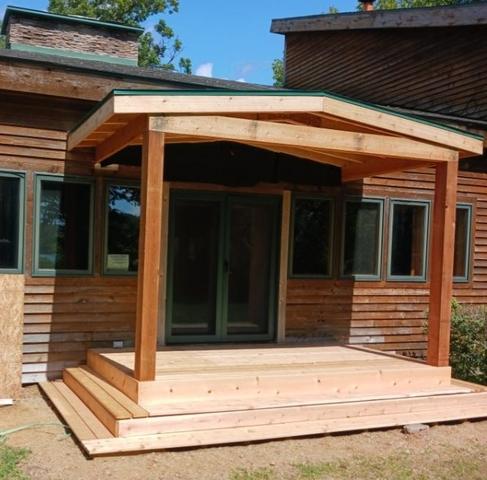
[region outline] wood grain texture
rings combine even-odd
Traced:
[[[0,398],[17,398],[20,393],[21,387],[22,353],[23,311],[24,283],[24,275],[17,275],[0,274]]]
[[[139,262],[136,319],[135,330],[135,349],[136,353],[134,375],[137,380],[153,380],[155,376],[155,360],[157,344],[157,334],[160,294],[159,289],[160,279],[161,245],[163,201],[164,143],[164,134],[147,129],[144,135],[141,187],[141,207],[139,249]]]

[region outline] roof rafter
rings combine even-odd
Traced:
[[[159,116],[149,118],[150,129],[172,134],[183,135],[193,135],[201,137],[216,138],[223,140],[253,143],[261,143],[294,147],[317,149],[332,152],[377,156],[385,156],[395,158],[404,158],[433,161],[452,161],[458,159],[458,153],[452,150],[409,139],[386,136],[295,125],[278,124],[271,122],[249,120],[219,116]]]

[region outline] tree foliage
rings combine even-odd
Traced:
[[[284,63],[282,59],[275,59],[272,64],[273,76],[273,85],[277,87],[283,87],[284,85]]]
[[[177,13],[179,9],[179,0],[113,0],[109,2],[105,0],[49,0],[48,12],[66,15],[77,15],[95,18],[102,21],[116,22],[132,26],[139,26],[149,18],[155,15]],[[153,27],[154,32],[146,31],[141,37],[139,43],[139,65],[159,67],[171,70],[176,69],[176,62],[182,51],[183,46],[173,29],[161,18]],[[180,58],[177,65],[180,71],[191,74],[191,61],[187,58]]]
[[[374,8],[378,10],[383,9],[415,8],[442,6],[467,4],[472,3],[476,0],[379,0],[374,3]]]

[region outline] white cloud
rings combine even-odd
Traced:
[[[206,63],[204,63],[198,66],[195,73],[197,75],[207,77],[213,77],[213,70],[214,64],[210,62]]]
[[[245,83],[246,81],[246,79],[242,77],[243,78],[239,78],[235,81]]]

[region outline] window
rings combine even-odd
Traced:
[[[21,174],[0,172],[0,272],[5,273],[18,273],[22,272],[23,233],[24,203],[23,205],[24,189],[24,176]]]
[[[426,277],[426,255],[428,238],[429,206],[429,202],[420,202],[392,200],[391,205],[389,235],[389,248],[388,279],[393,280],[416,281],[424,281]]]
[[[104,272],[110,274],[133,274],[137,272],[138,264],[138,248],[139,232],[140,210],[140,188],[135,186],[115,184],[109,184],[107,187],[107,204],[106,221],[105,254]]]
[[[333,218],[332,200],[315,197],[296,197],[293,203],[293,236],[291,250],[292,254],[291,271],[292,276],[307,277],[327,277],[331,275],[332,226]]]
[[[344,205],[343,236],[343,240],[341,274],[359,280],[379,280],[381,275],[380,262],[382,243],[383,201],[378,199],[357,199],[355,200],[347,200]]]
[[[93,186],[90,181],[76,178],[49,176],[37,176],[36,181],[35,238],[34,261],[34,273],[38,275],[71,274],[91,273],[92,268],[92,235],[93,213]]]
[[[470,262],[471,229],[472,205],[458,204],[456,210],[456,227],[455,234],[454,257],[454,281],[459,282],[467,282],[469,278]]]

